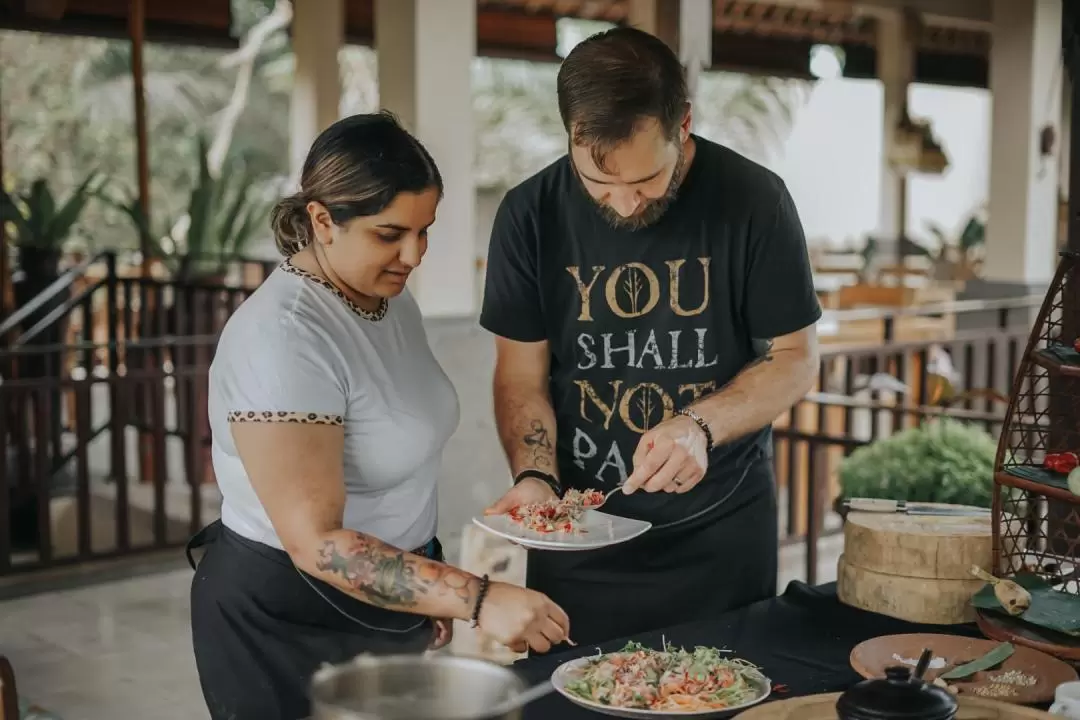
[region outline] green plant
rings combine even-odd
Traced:
[[[13,195],[0,188],[0,221],[14,225],[16,245],[52,251],[60,251],[90,200],[98,190],[99,174],[94,170],[83,180],[59,206],[46,178],[38,178],[32,182],[27,192]]]
[[[996,444],[990,435],[976,426],[947,418],[929,421],[918,427],[905,430],[856,450],[842,462],[839,472],[842,495],[847,498],[878,498],[919,502],[935,502],[990,507],[993,493],[993,473]]]
[[[936,279],[970,279],[976,275],[985,241],[986,218],[984,213],[981,209],[971,213],[960,232],[953,237],[941,226],[931,221],[926,222],[928,230],[936,239],[938,246],[936,252],[925,245],[913,241],[909,242],[910,254],[924,256],[933,261]]]
[[[204,135],[197,136],[197,170],[183,222],[166,221],[157,226],[145,217],[137,200],[107,198],[112,205],[123,212],[131,220],[140,236],[167,265],[177,280],[189,281],[224,273],[229,262],[242,256],[251,242],[266,225],[266,221],[272,202],[260,194],[255,175],[245,170],[237,159],[230,157],[217,177],[211,172],[208,161],[208,144]]]

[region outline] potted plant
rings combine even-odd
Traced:
[[[226,161],[218,174],[213,173],[209,165],[206,138],[201,134],[197,138],[196,173],[185,213],[177,220],[169,219],[157,224],[144,216],[137,198],[118,199],[108,193],[102,196],[107,202],[128,216],[143,242],[168,269],[173,280],[183,283],[218,285],[224,282],[231,263],[241,257],[254,238],[266,228],[272,202],[262,194],[258,177],[244,169],[240,161],[234,157]]]
[[[836,507],[839,513],[844,498],[875,498],[915,502],[959,504],[990,508],[993,494],[993,478],[996,443],[988,433],[975,425],[948,418],[929,420],[918,427],[905,430],[856,450],[841,463],[839,470],[841,494]]]
[[[97,190],[99,174],[93,171],[59,204],[46,179],[37,178],[24,193],[9,193],[0,187],[0,222],[6,223],[13,234],[13,244],[16,250],[20,277],[13,284],[16,311],[46,290],[58,277],[60,261],[64,247],[87,204]],[[12,485],[9,501],[11,513],[4,521],[10,522],[12,541],[16,547],[35,547],[38,538],[37,489]],[[51,371],[57,375],[63,372],[58,362],[50,367],[51,355],[31,353],[21,358],[13,370],[20,378],[43,378]],[[63,343],[67,324],[64,316],[33,337],[32,345],[58,345]],[[69,291],[55,293],[44,306],[27,318],[21,328],[24,332],[69,299]],[[50,423],[54,426],[49,436],[61,437],[61,393],[51,393]],[[10,477],[19,478],[18,469],[13,464],[17,455],[9,449],[9,472],[15,471]],[[47,438],[34,438],[34,442],[49,443]],[[50,492],[56,491],[56,485],[51,484]]]
[[[87,204],[98,189],[99,173],[91,172],[62,203],[58,204],[46,178],[35,179],[26,192],[11,194],[0,188],[0,222],[8,223],[14,234],[13,243],[17,253],[22,279],[15,285],[15,298],[16,308],[25,304],[57,279],[60,260],[64,247]]]

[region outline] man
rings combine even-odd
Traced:
[[[632,28],[618,28],[585,39],[566,57],[557,77],[559,108],[570,139],[569,154],[510,191],[499,208],[492,232],[481,324],[496,335],[497,363],[494,380],[496,422],[516,483],[488,512],[502,512],[519,503],[549,500],[569,488],[625,489],[609,499],[604,512],[652,521],[653,529],[633,541],[592,552],[529,552],[526,584],[546,594],[567,611],[576,643],[592,643],[701,618],[775,595],[778,546],[776,495],[771,470],[771,422],[807,392],[819,367],[814,324],[820,318],[803,232],[791,197],[779,177],[728,149],[691,134],[691,112],[683,70],[675,54],[657,38]]]

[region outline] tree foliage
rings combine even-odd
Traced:
[[[136,180],[130,47],[123,41],[4,31],[0,33],[0,136],[4,146],[5,190],[25,192],[36,179],[45,178],[58,196],[72,192],[91,170],[99,170],[122,197],[134,197]],[[198,165],[191,162],[190,148],[204,135],[211,137],[236,83],[237,69],[226,61],[229,51],[154,44],[145,49],[145,76],[151,168],[151,211],[156,228],[163,218],[180,218],[187,210],[193,189],[199,185]],[[477,58],[473,70],[477,186],[498,190],[511,186],[565,152],[566,140],[555,98],[555,65]],[[765,162],[786,136],[806,86],[786,80],[717,73],[704,76],[695,110],[696,131]],[[283,179],[288,174],[289,108],[294,62],[286,31],[277,31],[260,49],[246,101],[228,149],[229,164],[254,182]],[[372,111],[378,106],[377,60],[372,49],[349,47],[340,54],[343,90],[342,114]],[[92,248],[138,246],[138,232],[123,211],[108,203],[88,203],[73,239]],[[234,15],[240,36],[273,12],[275,0],[234,0]]]

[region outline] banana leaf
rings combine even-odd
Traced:
[[[1016,618],[1028,624],[1062,633],[1074,637],[1080,637],[1080,596],[1069,594],[1056,590],[1047,581],[1036,575],[1023,573],[1010,578],[1030,593],[1032,600],[1030,608]],[[972,603],[975,608],[1003,615],[1009,615],[994,594],[993,587],[988,583],[973,596]]]

